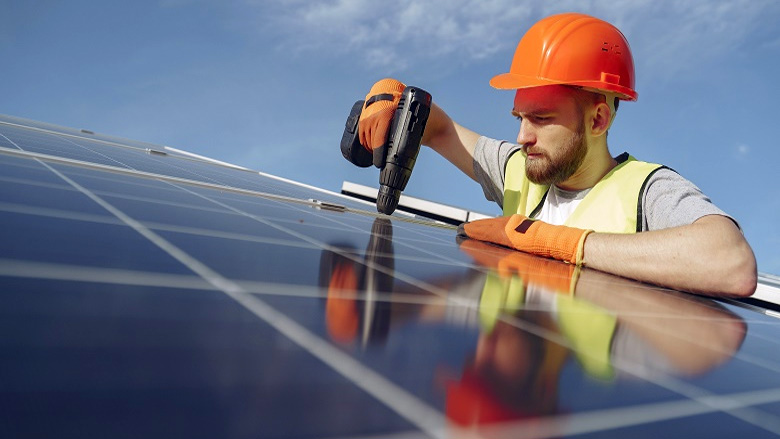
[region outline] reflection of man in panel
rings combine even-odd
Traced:
[[[392,222],[377,218],[365,253],[345,243],[329,245],[340,250],[323,250],[320,265],[320,285],[325,293],[323,314],[326,332],[330,339],[346,347],[363,349],[385,345],[393,329],[411,321],[436,324],[456,321],[478,323],[479,335],[472,355],[460,372],[441,370],[438,378],[445,383],[447,417],[460,427],[482,426],[559,413],[559,376],[566,362],[575,361],[585,375],[609,382],[627,370],[633,377],[674,376],[694,376],[711,370],[735,355],[747,331],[743,320],[710,301],[675,292],[650,288],[641,283],[573,265],[501,248],[476,240],[462,240],[461,247],[480,268],[424,281],[449,294],[436,296],[427,291],[393,284],[395,262],[392,241]],[[475,310],[476,314],[463,315],[464,309]]]
[[[638,283],[590,270],[581,271],[575,266],[493,247],[477,241],[467,240],[462,243],[462,249],[474,257],[479,265],[491,268],[485,278],[478,309],[481,333],[473,356],[460,376],[450,380],[447,390],[447,415],[458,426],[482,426],[560,413],[559,400],[560,373],[567,362],[573,359],[588,376],[607,382],[628,371],[629,380],[635,376],[651,379],[655,376],[695,376],[709,371],[728,360],[739,349],[746,332],[746,325],[739,317],[710,302],[699,302],[680,293],[660,292]]]

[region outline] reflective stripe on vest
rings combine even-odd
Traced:
[[[641,226],[641,200],[646,182],[655,171],[663,167],[657,164],[639,161],[625,152],[615,159],[620,163],[596,184],[584,198],[564,224],[569,226],[593,230],[597,232],[632,233],[639,231]],[[519,151],[512,155],[506,165],[503,210],[504,215],[520,214],[530,216],[538,210],[546,196],[549,186],[532,183],[525,176],[525,152]]]

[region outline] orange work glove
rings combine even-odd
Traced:
[[[516,214],[512,216],[478,220],[462,224],[458,230],[458,235],[480,240],[491,242],[528,253],[564,261],[578,265],[582,263],[583,251],[585,238],[593,231],[565,226],[553,225],[540,221],[530,219],[523,215]]]
[[[370,152],[384,145],[387,141],[390,125],[402,93],[405,88],[404,84],[394,79],[387,78],[376,82],[366,96],[364,105],[358,123],[359,138],[360,144]]]

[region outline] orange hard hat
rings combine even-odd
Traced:
[[[579,13],[565,13],[544,18],[532,26],[524,35],[517,46],[509,72],[492,77],[490,85],[499,89],[516,89],[552,85],[571,85],[581,87],[602,93],[611,94],[621,99],[635,101],[638,95],[634,88],[635,81],[633,61],[629,45],[624,35],[614,26],[600,19]]]

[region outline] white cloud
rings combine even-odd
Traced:
[[[761,25],[774,27],[780,14],[780,3],[772,0],[667,1],[653,0],[594,0],[587,2],[572,0],[521,2],[514,0],[398,0],[391,2],[381,2],[357,0],[336,0],[313,2],[294,0],[278,0],[259,2],[255,0],[252,4],[262,10],[262,19],[275,18],[286,50],[311,53],[358,54],[371,67],[398,67],[397,59],[407,59],[406,66],[432,60],[447,58],[469,63],[500,53],[510,53],[524,30],[541,17],[563,11],[580,11],[600,17],[617,25],[628,37],[634,51],[642,53],[641,64],[656,74],[671,77],[688,66],[714,59],[738,48]]]
[[[459,57],[466,62],[490,56],[499,50],[516,45],[520,24],[528,21],[531,10],[523,10],[514,6],[506,7],[504,1],[488,0],[480,3],[464,0],[401,0],[383,3],[354,0],[337,0],[328,2],[306,3],[295,3],[278,16],[284,24],[278,27],[285,36],[285,44],[288,49],[299,51],[326,51],[332,53],[361,53],[364,61],[373,66],[388,64],[387,58],[393,56],[417,62],[426,59],[438,59],[456,52],[465,56]]]

